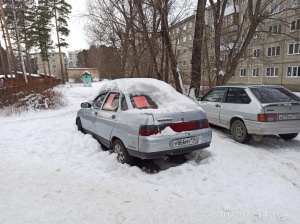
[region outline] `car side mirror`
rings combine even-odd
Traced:
[[[197,101],[202,101],[203,99],[203,97],[199,97],[198,96]]]
[[[88,102],[83,102],[85,103],[81,103],[81,108],[91,108],[92,105]]]

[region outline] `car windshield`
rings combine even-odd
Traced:
[[[146,95],[130,95],[130,98],[133,108],[142,109],[156,109],[158,108],[154,101],[148,96]]]
[[[268,103],[287,102],[300,102],[300,98],[298,97],[294,94],[283,88],[271,87],[256,87],[254,88],[250,88],[250,89],[252,92],[261,103]]]

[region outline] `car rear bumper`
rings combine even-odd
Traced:
[[[245,124],[247,128],[249,134],[266,135],[270,135],[274,134],[275,135],[279,134],[298,133],[300,132],[300,120],[292,120],[294,121],[290,121],[270,122],[261,122],[249,121],[245,121]]]
[[[144,159],[148,159],[159,158],[170,155],[174,155],[183,154],[202,149],[210,146],[212,136],[212,132],[210,128],[206,129],[201,129],[196,131],[188,132],[184,132],[178,133],[174,135],[168,136],[156,136],[154,135],[145,137],[141,136],[139,138],[139,151],[128,150],[129,154]],[[188,138],[191,137],[197,137],[198,141],[196,144],[183,146],[184,147],[174,147],[172,144],[173,140],[180,139]]]
[[[188,147],[181,148],[164,151],[152,152],[139,152],[129,149],[127,149],[130,155],[131,154],[133,156],[140,157],[138,158],[145,159],[150,159],[161,158],[165,156],[170,156],[184,154],[199,150],[206,148],[210,146],[210,142],[208,143],[201,144],[199,145],[195,145]]]

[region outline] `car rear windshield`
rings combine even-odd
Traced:
[[[156,109],[158,108],[154,101],[148,96],[146,95],[130,95],[130,98],[133,108],[142,109]]]
[[[300,98],[298,97],[294,94],[283,88],[269,87],[257,87],[255,88],[250,88],[250,89],[252,92],[261,103],[268,103],[287,102],[300,102]]]

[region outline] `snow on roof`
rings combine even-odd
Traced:
[[[119,79],[108,81],[103,81],[103,85],[101,87],[99,92],[110,90],[114,90],[119,91],[125,94],[144,95],[150,96],[153,101],[158,105],[158,109],[134,109],[127,111],[133,113],[151,113],[155,114],[160,113],[165,113],[180,112],[196,110],[202,110],[197,104],[187,97],[177,92],[173,87],[166,83],[162,81],[156,79],[148,78],[125,78],[123,79]]]

